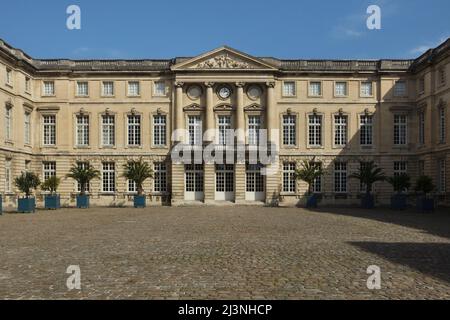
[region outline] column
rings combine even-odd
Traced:
[[[205,82],[206,90],[206,133],[205,138],[206,142],[214,142],[214,137],[215,121],[214,114],[213,93],[213,89],[214,83],[210,82],[207,82],[206,84]]]
[[[185,128],[184,123],[183,102],[183,89],[184,83],[182,82],[175,82],[176,92],[175,115],[175,124],[174,129],[176,133],[175,140],[175,142],[182,142],[184,139],[184,135],[183,135],[181,130]]]
[[[237,139],[238,143],[245,143],[245,123],[244,102],[244,89],[245,83],[241,82],[237,82],[239,83],[236,83],[237,90],[236,103],[236,121]]]
[[[278,141],[273,141],[273,135],[271,131],[272,129],[276,129],[278,127],[277,124],[277,119],[278,115],[275,109],[275,98],[274,94],[275,82],[266,82],[267,90],[266,113],[266,126],[268,134],[268,141],[272,142],[276,142]]]

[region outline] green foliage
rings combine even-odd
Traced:
[[[312,187],[315,180],[323,175],[323,170],[321,164],[317,162],[315,162],[315,158],[311,159],[313,160],[303,160],[301,163],[301,168],[297,170],[296,171],[296,178],[301,180],[307,183],[308,185],[308,194],[312,194]]]
[[[431,178],[427,176],[422,176],[417,179],[417,180],[415,188],[415,191],[423,194],[426,195],[429,193],[430,193],[435,190],[435,186],[434,186],[432,178]]]
[[[44,182],[41,186],[41,189],[45,191],[50,191],[51,195],[52,194],[56,193],[61,181],[61,179],[55,176],[51,176],[46,180]]]
[[[94,167],[89,164],[88,164],[84,167],[82,167],[78,165],[73,165],[67,177],[76,180],[80,185],[81,190],[80,191],[80,195],[84,195],[86,191],[86,186],[89,185],[89,184],[91,180],[100,178],[100,172],[94,168]]]
[[[362,162],[360,167],[357,172],[350,175],[349,177],[354,179],[358,179],[360,182],[366,186],[366,194],[370,194],[372,187],[374,183],[380,181],[384,181],[386,178],[384,174],[382,169],[377,166],[373,160],[369,162]]]
[[[17,177],[16,177],[14,181],[17,188],[29,198],[33,189],[37,189],[41,183],[39,178],[35,173],[29,172],[22,172],[21,176]]]
[[[400,193],[405,191],[410,188],[411,184],[409,175],[405,174],[407,173],[403,173],[401,174],[396,176],[390,177],[386,179],[388,183],[392,185],[395,192]]]
[[[141,195],[143,194],[143,183],[149,178],[153,178],[153,171],[147,162],[144,162],[141,157],[138,161],[132,160],[128,162],[128,163],[124,165],[124,171],[123,176],[128,179],[135,182],[136,184],[138,194]]]

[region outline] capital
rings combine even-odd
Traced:
[[[176,81],[175,81],[174,85],[176,86],[174,87],[181,88],[184,86],[184,82]]]
[[[276,84],[274,81],[268,81],[267,83],[266,81],[266,86],[269,88],[274,88]]]
[[[205,82],[205,86],[208,88],[212,88],[215,84],[214,82]]]
[[[236,82],[236,87],[241,88],[242,88],[247,84],[244,82]]]

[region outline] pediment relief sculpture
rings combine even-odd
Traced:
[[[232,111],[234,110],[233,106],[225,104],[221,104],[223,105],[219,105],[214,108],[214,111]]]
[[[249,63],[235,57],[231,57],[228,53],[223,53],[192,66],[192,68],[197,69],[248,69],[256,67]]]
[[[197,104],[192,104],[183,108],[183,111],[202,111],[204,108]]]
[[[244,108],[245,111],[261,111],[265,109],[260,105],[258,104],[253,104],[251,105],[250,105]]]

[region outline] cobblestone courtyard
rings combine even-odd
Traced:
[[[250,207],[215,207],[173,208],[164,207],[141,209],[124,208],[120,209],[102,208],[86,210],[66,209],[54,212],[39,211],[36,215],[7,214],[0,217],[0,299],[68,299],[184,299],[197,298],[220,299],[372,299],[450,298],[450,214],[443,212],[427,215],[412,212],[398,213],[382,209],[371,211],[352,209],[325,209],[315,212],[298,209]],[[82,291],[66,289],[66,270],[69,265],[80,265]],[[382,289],[377,291],[368,290],[366,268],[371,265],[380,266],[382,273]]]

